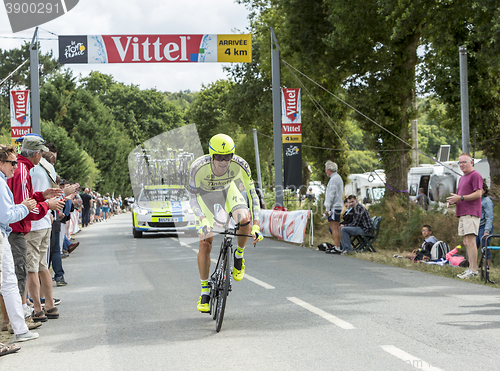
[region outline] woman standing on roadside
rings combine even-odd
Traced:
[[[24,341],[38,338],[38,333],[32,333],[28,328],[25,322],[21,299],[18,289],[18,285],[14,267],[14,262],[8,239],[11,229],[8,224],[17,222],[25,218],[28,214],[36,205],[36,201],[32,199],[26,199],[20,205],[15,205],[13,196],[6,182],[6,180],[14,175],[14,171],[17,166],[17,157],[15,148],[11,146],[0,145],[0,264],[1,268],[0,283],[0,291],[2,295],[0,299],[2,306],[3,318],[3,322],[10,322],[15,335],[11,340],[11,344],[13,341]],[[11,353],[16,352],[20,349],[16,344],[6,345],[0,343],[0,356]]]
[[[483,236],[489,235],[493,233],[493,219],[494,215],[493,210],[493,203],[489,195],[489,190],[485,179],[483,179],[483,193],[481,198],[482,214],[479,225],[479,230],[478,234],[476,238],[476,244],[478,249],[482,248],[481,247],[481,240]],[[490,268],[491,266],[491,260],[492,256],[491,254],[491,250],[487,250],[487,263]]]

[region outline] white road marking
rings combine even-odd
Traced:
[[[190,245],[184,242],[180,242],[181,245],[185,247],[190,247]]]
[[[192,250],[196,253],[198,253],[198,250],[193,248]]]
[[[418,369],[429,371],[442,371],[444,370],[432,366],[431,364],[424,361],[416,357],[411,355],[396,347],[392,345],[380,346],[383,350],[400,359],[406,363]]]
[[[288,300],[320,316],[338,326],[342,328],[347,330],[351,329],[355,329],[355,327],[349,323],[340,319],[337,317],[320,309],[309,304],[295,297],[287,297]]]
[[[246,278],[252,282],[266,289],[275,289],[275,287],[266,283],[247,274],[245,274],[244,278]]]
[[[171,239],[175,241],[180,241],[176,238],[171,237]]]

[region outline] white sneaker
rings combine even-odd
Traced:
[[[457,277],[461,279],[468,279],[472,277],[478,276],[478,272],[473,272],[472,270],[468,269],[466,269],[462,274],[458,274]]]
[[[32,316],[32,315],[34,312],[34,308],[29,306],[25,307],[27,308],[23,308],[24,316],[26,318]]]
[[[13,335],[9,342],[9,344],[10,344],[18,342],[28,341],[30,340],[37,339],[39,336],[39,334],[35,332],[32,332],[28,330],[27,332],[23,334]]]

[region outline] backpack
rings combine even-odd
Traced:
[[[433,246],[431,250],[431,260],[445,259],[446,258],[446,254],[450,251],[449,246],[443,241],[437,241]]]

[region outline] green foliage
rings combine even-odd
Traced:
[[[54,144],[58,151],[57,161],[55,167],[58,174],[61,178],[80,183],[82,186],[88,184],[88,179],[90,174],[96,168],[91,169],[91,164],[86,163],[85,159],[87,155],[69,136],[67,132],[64,128],[56,126],[52,121],[42,121],[42,135],[46,141]]]
[[[432,226],[433,234],[438,240],[443,240],[450,246],[455,246],[461,243],[461,239],[458,236],[458,219],[453,212],[446,209],[440,209],[436,204],[427,211],[416,205],[400,198],[384,199],[380,203],[370,206],[369,210],[370,216],[382,216],[380,233],[375,246],[381,249],[388,249],[404,251],[410,251],[421,246],[422,242],[421,227],[426,224]]]
[[[235,135],[238,131],[238,127],[233,124],[230,120],[227,113],[228,101],[231,94],[232,82],[225,80],[219,80],[207,86],[203,86],[201,91],[197,94],[196,98],[187,111],[186,117],[190,123],[195,123],[197,128],[199,137],[205,154],[208,153],[208,143],[211,137],[219,133],[225,133],[231,136],[235,140]]]

